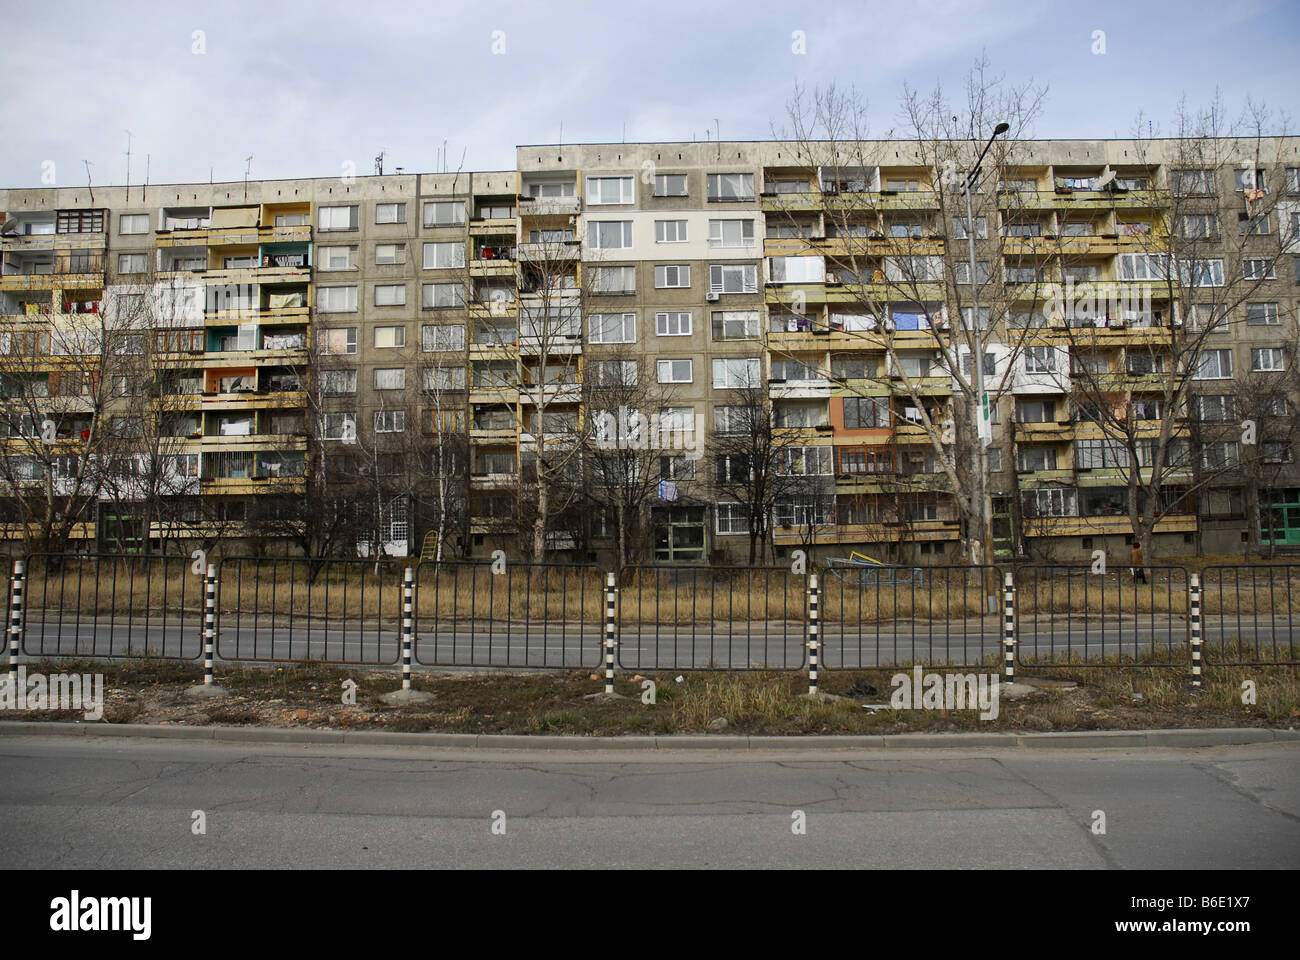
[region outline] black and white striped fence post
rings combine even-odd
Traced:
[[[1201,588],[1200,575],[1192,572],[1189,576],[1190,628],[1192,688],[1200,688],[1202,684],[1202,633]]]
[[[414,630],[413,602],[414,588],[414,569],[406,566],[404,574],[402,600],[402,690],[407,691],[411,690],[412,653]]]
[[[18,679],[18,665],[21,642],[24,598],[25,562],[20,559],[14,561],[11,579],[11,597],[9,631],[9,670],[11,689],[16,690]]]
[[[818,579],[816,574],[809,574],[809,603],[808,636],[807,640],[809,651],[809,697],[816,696],[818,692],[818,674],[820,651],[819,612],[819,598]]]
[[[214,664],[217,606],[216,600],[217,582],[216,567],[215,563],[209,563],[206,570],[204,594],[203,644],[204,648],[204,687],[214,686]]]
[[[1015,591],[1014,574],[1009,571],[1005,574],[1004,589],[1004,680],[1008,683],[1014,682],[1015,676]]]
[[[616,576],[615,572],[609,572],[606,577],[605,604],[606,609],[604,642],[605,654],[605,694],[610,695],[614,694],[614,665],[616,634]]]

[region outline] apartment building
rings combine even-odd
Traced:
[[[1043,141],[1015,145],[985,167],[968,216],[949,162],[911,142],[840,145],[765,142],[519,146],[514,170],[183,185],[0,190],[0,361],[6,407],[0,517],[11,545],[134,551],[204,543],[232,552],[467,553],[542,554],[553,559],[610,555],[617,526],[593,469],[592,439],[603,427],[611,383],[636,399],[654,428],[637,478],[653,480],[632,554],[657,562],[746,561],[756,523],[778,558],[797,548],[910,562],[959,563],[973,537],[959,502],[979,436],[986,436],[995,554],[1078,560],[1131,542],[1130,496],[1155,518],[1153,545],[1160,555],[1238,553],[1249,540],[1275,548],[1300,543],[1300,476],[1295,467],[1295,296],[1300,279],[1300,154],[1292,138],[1249,144],[1106,141]],[[953,146],[956,170],[970,166],[978,144]],[[977,364],[986,396],[971,401]],[[972,363],[972,327],[984,356]]]

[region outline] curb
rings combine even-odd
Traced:
[[[585,737],[355,731],[284,728],[193,726],[150,724],[114,724],[43,721],[0,721],[0,736],[64,736],[145,738],[248,743],[300,744],[393,745],[464,749],[569,751],[742,750],[874,750],[1001,748],[1049,749],[1072,748],[1099,749],[1125,749],[1149,747],[1194,748],[1300,741],[1300,729],[1256,728],[1165,729],[1145,731],[1078,731],[1052,733],[914,734],[852,736],[727,736],[709,735]]]

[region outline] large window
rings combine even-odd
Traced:
[[[1227,379],[1233,376],[1232,351],[1228,349],[1205,350],[1199,358],[1195,375],[1195,379]]]
[[[1166,278],[1166,273],[1163,261],[1158,257],[1146,254],[1137,253],[1133,254],[1121,254],[1117,258],[1119,280],[1138,281],[1151,281],[1162,280]]]
[[[593,249],[625,249],[632,247],[632,221],[592,221],[588,223],[587,244]]]
[[[466,384],[466,372],[463,366],[453,367],[426,367],[423,372],[423,390],[430,393],[442,391],[464,391]]]
[[[460,308],[465,305],[464,288],[461,283],[435,283],[422,285],[422,306],[426,309],[447,309]]]
[[[768,257],[768,275],[771,282],[778,283],[822,283],[826,280],[825,262],[823,257],[817,256]]]
[[[465,248],[463,243],[457,241],[449,242],[425,243],[423,247],[423,269],[435,269],[458,268],[465,266]]]
[[[615,314],[593,314],[588,317],[589,342],[603,344],[632,343],[636,342],[636,313],[617,313]]]
[[[656,174],[654,182],[654,197],[682,197],[687,196],[687,178],[685,174]]]
[[[748,508],[745,504],[735,503],[718,503],[715,509],[716,524],[715,529],[717,535],[744,534],[749,533],[749,515]]]
[[[634,178],[629,176],[608,177],[600,176],[589,176],[587,180],[586,201],[589,205],[605,205],[630,204],[634,202]]]
[[[324,414],[323,420],[324,436],[326,440],[356,441],[356,414],[352,412],[329,412]]]
[[[875,429],[888,428],[891,422],[889,403],[887,399],[881,399],[862,397],[847,397],[843,401],[844,429]]]
[[[622,266],[594,266],[588,268],[590,281],[591,293],[615,295],[635,293],[636,287],[636,267],[629,265]]]
[[[1050,346],[1027,346],[1024,352],[1024,368],[1027,373],[1053,373],[1056,369],[1056,358],[1055,349]]]
[[[445,325],[423,325],[422,330],[422,348],[424,352],[462,351],[465,347],[465,327],[461,324],[449,324]]]
[[[676,243],[687,242],[687,220],[682,220],[655,220],[656,243]]]
[[[357,286],[348,286],[346,287],[317,287],[317,311],[323,313],[338,312],[357,312]]]
[[[1223,261],[1219,259],[1197,259],[1180,263],[1180,279],[1184,285],[1194,287],[1217,287],[1224,285],[1224,276]]]
[[[715,264],[710,266],[710,293],[722,294],[757,293],[757,267],[752,264]]]
[[[374,306],[393,306],[406,305],[406,288],[404,284],[379,284],[374,287]]]
[[[638,370],[636,360],[605,360],[595,361],[593,365],[595,386],[599,388],[630,387],[636,386],[638,382]]]
[[[1022,502],[1025,515],[1031,517],[1070,517],[1077,516],[1077,490],[1070,488],[1045,488],[1022,492]]]
[[[465,206],[463,202],[438,202],[425,202],[423,210],[423,226],[428,227],[453,226],[463,224],[465,220]]]
[[[709,245],[713,247],[727,248],[732,247],[749,247],[755,244],[754,223],[751,219],[710,219],[709,224]]]
[[[324,206],[319,208],[319,227],[320,231],[349,230],[357,230],[358,222],[357,214],[358,208],[355,204],[344,206]]]
[[[355,267],[354,259],[356,248],[348,246],[322,246],[317,248],[317,269],[323,271],[349,270]]]
[[[1173,194],[1180,196],[1201,195],[1213,195],[1215,191],[1214,184],[1214,174],[1212,170],[1194,169],[1174,170],[1170,177]]]
[[[399,433],[405,431],[406,421],[406,415],[404,410],[382,410],[374,412],[374,432],[379,433]]]
[[[406,204],[402,202],[393,202],[391,203],[377,203],[376,208],[375,224],[397,224],[406,222]]]
[[[405,390],[406,384],[406,368],[376,368],[373,372],[373,389],[378,390]]]
[[[1122,441],[1113,439],[1077,439],[1074,444],[1074,452],[1075,468],[1083,469],[1128,468],[1130,460],[1128,448]]]
[[[318,334],[322,353],[328,355],[337,355],[356,354],[358,347],[358,327],[323,329]]]
[[[712,323],[712,337],[715,341],[756,339],[759,335],[759,311],[713,311],[711,315]]]
[[[146,234],[149,230],[149,214],[125,214],[120,217],[119,232],[123,235]]]
[[[692,332],[692,314],[688,312],[661,312],[656,314],[656,336],[689,336]]]
[[[1246,320],[1248,325],[1275,325],[1279,323],[1278,303],[1248,303],[1246,307]]]
[[[749,408],[742,406],[716,406],[714,410],[714,432],[720,435],[742,435],[749,432],[751,424],[751,412]]]
[[[689,265],[660,265],[655,267],[655,288],[660,289],[688,288],[691,286]]]
[[[374,337],[373,344],[375,348],[404,348],[406,344],[406,331],[404,326],[376,326],[373,332]]]
[[[349,370],[330,370],[322,371],[320,375],[321,388],[324,394],[333,396],[353,394],[357,392],[358,373],[354,368]]]
[[[1252,372],[1277,372],[1285,370],[1286,363],[1283,348],[1255,348],[1251,350],[1252,364]]]
[[[683,384],[693,382],[693,362],[689,359],[659,359],[657,363],[657,381],[662,384]]]
[[[743,201],[750,201],[754,200],[753,179],[752,174],[736,173],[710,174],[706,177],[707,199],[712,202]]]
[[[1256,280],[1275,279],[1274,263],[1270,259],[1252,258],[1243,260],[1243,278],[1247,280]],[[1218,264],[1218,282],[1211,284],[1199,284],[1219,286],[1223,285],[1222,272],[1222,261],[1208,261]]]
[[[739,389],[757,387],[760,383],[760,366],[758,358],[737,358],[733,359],[713,359],[712,364],[712,385],[714,389]]]
[[[821,476],[830,475],[832,471],[832,449],[828,446],[800,446],[778,449],[777,454],[777,467],[779,475],[792,476]]]

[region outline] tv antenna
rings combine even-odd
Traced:
[[[244,199],[247,200],[248,190],[248,179],[251,174],[251,170],[253,155],[249,155],[246,159],[246,170],[244,180]]]
[[[133,135],[131,131],[126,130],[128,138],[128,146],[125,154],[126,158],[126,199],[129,203],[130,189],[131,148]]]
[[[88,160],[83,159],[86,168],[88,183],[88,187],[90,191],[90,199],[92,204],[94,203],[93,186],[90,169],[94,164]]]
[[[377,156],[374,159],[376,175],[383,176],[383,164],[386,151],[381,150]]]

